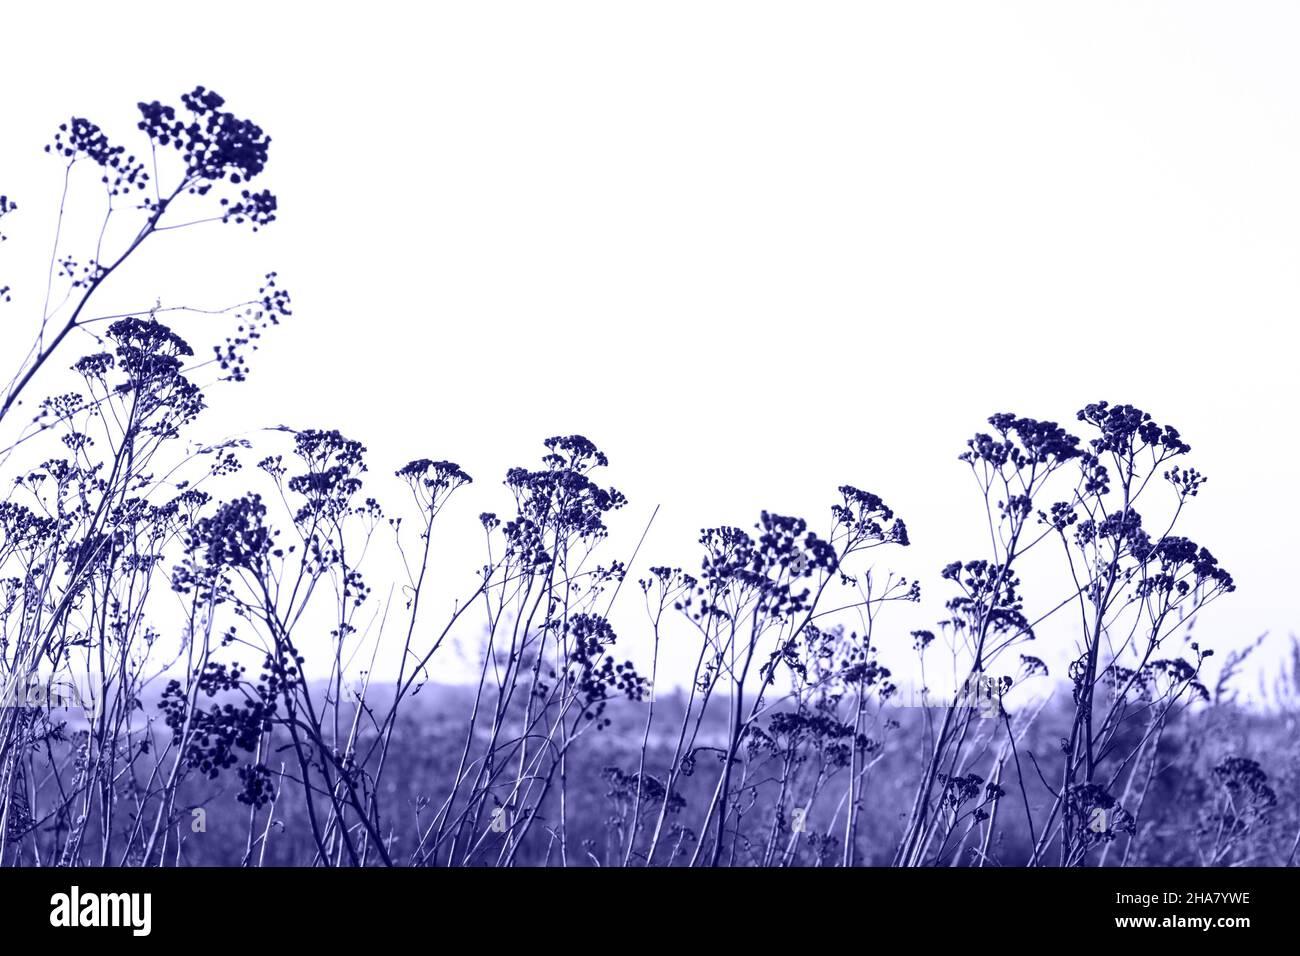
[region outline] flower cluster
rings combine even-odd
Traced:
[[[247,221],[252,225],[253,232],[275,220],[278,202],[274,194],[267,190],[255,192],[245,189],[240,192],[240,198],[235,200],[223,197],[219,202],[223,208],[222,221],[240,224]]]
[[[1095,453],[1109,452],[1121,458],[1128,458],[1144,448],[1152,448],[1163,458],[1188,453],[1191,449],[1182,439],[1177,429],[1154,422],[1149,414],[1133,406],[1121,404],[1112,406],[1108,401],[1087,404],[1077,415],[1079,421],[1091,424],[1101,432],[1101,436],[1090,442]]]
[[[257,292],[261,298],[259,305],[250,305],[240,313],[242,320],[234,334],[225,338],[224,345],[214,345],[213,349],[218,366],[234,381],[244,381],[248,373],[247,351],[257,351],[263,333],[272,325],[279,325],[281,319],[291,315],[289,292],[276,286],[276,272],[266,274],[265,283]]]
[[[212,515],[199,518],[187,536],[188,550],[192,553],[202,553],[208,569],[214,574],[226,568],[245,569],[259,574],[272,551],[276,533],[266,523],[267,510],[259,494],[250,494],[221,504]],[[189,566],[181,566],[174,575],[174,587],[184,594],[200,581]]]
[[[602,716],[611,697],[618,694],[632,700],[642,700],[649,687],[647,680],[639,675],[630,661],[616,663],[608,653],[617,640],[614,630],[603,616],[589,613],[578,613],[569,618],[564,627],[569,640],[568,651],[567,684],[577,699],[580,719],[595,722],[598,730],[610,725],[610,720]]]
[[[1080,456],[1079,439],[1071,435],[1054,422],[1036,420],[1007,413],[992,415],[988,420],[997,435],[979,433],[968,441],[968,450],[960,455],[960,459],[970,464],[985,463],[998,470],[1009,464],[1017,470],[1041,465],[1054,466]]]
[[[182,105],[192,115],[188,122],[178,118],[176,107],[155,102],[138,104],[142,118],[137,125],[159,146],[172,146],[182,155],[190,179],[213,181],[229,178],[235,184],[250,180],[262,172],[267,162],[270,139],[258,125],[221,110],[225,100],[216,93],[200,86],[181,96]]]
[[[99,126],[85,118],[74,117],[68,122],[60,125],[53,142],[45,147],[46,152],[63,156],[73,161],[84,158],[103,168],[102,181],[112,196],[121,195],[132,188],[143,190],[150,179],[144,168],[144,164],[132,155],[125,155],[125,147],[112,145]]]
[[[292,476],[288,482],[289,489],[307,499],[295,515],[295,521],[301,524],[324,519],[336,519],[347,511],[353,497],[360,491],[362,484],[360,475],[366,471],[363,456],[366,450],[362,443],[345,438],[338,430],[307,429],[295,432],[295,454],[308,466],[305,473]]]
[[[101,354],[84,359],[75,368],[86,378],[102,378],[111,367],[125,373],[126,380],[115,387],[117,394],[132,393],[135,397],[136,425],[149,433],[162,438],[174,437],[204,409],[205,401],[202,391],[182,374],[183,359],[193,355],[191,347],[171,329],[154,319],[127,317],[114,322],[108,329],[108,338],[116,344],[115,359]]]
[[[229,702],[219,705],[214,703],[206,711],[196,706],[191,709],[184,689],[179,681],[172,679],[166,686],[159,702],[167,726],[171,729],[175,745],[182,747],[186,765],[213,779],[240,761],[237,750],[255,752],[262,734],[271,730],[276,708],[276,702],[246,695],[238,705]],[[229,667],[210,661],[197,676],[197,689],[209,699],[240,689],[244,673],[237,663]]]
[[[982,627],[986,632],[1021,634],[1033,640],[1033,632],[1023,612],[1023,602],[1018,592],[1019,580],[1006,565],[981,559],[964,562],[953,562],[942,568],[941,577],[959,585],[964,593],[946,602],[947,609],[955,614],[948,623],[959,629],[968,629],[976,634]]]
[[[895,543],[906,547],[909,543],[906,525],[877,495],[846,484],[839,487],[843,502],[832,506],[832,516],[836,524],[844,528],[848,536],[846,552],[886,543]]]
[[[1238,812],[1261,814],[1277,805],[1276,792],[1268,784],[1268,775],[1255,760],[1238,756],[1230,756],[1214,767],[1213,773],[1216,781],[1233,799],[1241,808]]]
[[[590,542],[607,534],[603,516],[626,505],[626,498],[614,488],[602,488],[589,478],[589,471],[608,464],[606,456],[582,435],[551,437],[545,442],[548,452],[543,458],[543,470],[531,470],[516,466],[508,471],[505,483],[515,497],[519,516],[515,534],[527,540],[531,535],[527,527],[550,532],[557,541],[578,540]]]
[[[790,758],[794,764],[803,763],[809,751],[822,756],[827,767],[838,768],[848,767],[855,744],[859,753],[871,754],[881,745],[864,734],[856,733],[853,725],[838,719],[830,713],[816,711],[805,707],[797,710],[778,712],[770,719],[766,728],[754,727],[749,744],[751,751],[763,749],[775,756]]]
[[[457,488],[472,482],[472,478],[455,463],[447,461],[437,461],[424,458],[411,461],[396,472],[396,476],[404,479],[409,485],[421,509],[431,513],[436,512]]]
[[[1105,787],[1094,783],[1073,784],[1066,790],[1066,805],[1068,817],[1073,823],[1073,836],[1083,850],[1113,841],[1121,834],[1136,834],[1136,821],[1132,814],[1118,802]]]
[[[1004,789],[992,782],[986,784],[984,778],[976,773],[972,772],[965,775],[938,774],[936,779],[940,785],[939,805],[954,815],[960,814],[967,803],[983,798],[983,804],[992,801],[1006,795]],[[977,820],[988,819],[989,813],[980,805],[972,809],[972,815]]]
[[[1156,543],[1136,552],[1136,556],[1143,562],[1142,572],[1135,583],[1134,595],[1143,599],[1162,597],[1172,607],[1182,599],[1195,594],[1203,601],[1222,593],[1235,591],[1235,582],[1232,576],[1207,549],[1184,537],[1178,536],[1166,536]]]

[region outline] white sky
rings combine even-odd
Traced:
[[[248,384],[222,392],[202,425],[211,437],[270,424],[336,427],[368,444],[376,476],[416,456],[453,458],[476,477],[448,526],[449,541],[467,541],[479,510],[505,510],[504,469],[536,461],[544,436],[581,431],[610,453],[609,479],[633,499],[611,543],[625,556],[655,504],[663,507],[642,556],[649,563],[695,564],[700,526],[751,523],[762,507],[822,520],[840,482],[876,490],[907,519],[917,546],[894,564],[930,583],[934,618],[943,562],[983,555],[983,515],[958,451],[992,411],[1071,421],[1079,406],[1101,398],[1137,404],[1182,430],[1210,481],[1184,527],[1236,574],[1240,590],[1201,622],[1202,640],[1223,647],[1298,625],[1294,326],[1300,306],[1300,10],[1289,3],[1015,3],[603,2],[586,3],[226,3],[211,9],[168,2],[25,4],[7,9],[0,61],[0,189],[22,203],[0,260],[0,281],[16,285],[15,303],[0,309],[6,358],[35,318],[60,181],[58,164],[39,152],[59,120],[84,114],[129,141],[137,99],[168,100],[202,82],[273,135],[267,185],[280,196],[280,221],[258,235],[222,225],[172,236],[112,290],[129,309],[171,296],[211,305],[238,299],[273,267],[293,294],[296,316],[267,342]],[[451,555],[443,569],[468,578],[475,556]]]

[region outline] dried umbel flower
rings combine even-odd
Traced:
[[[981,432],[968,442],[968,451],[958,457],[972,465],[983,462],[1000,469],[1007,464],[1018,470],[1038,466],[1056,466],[1079,456],[1078,439],[1067,432],[1054,422],[1037,420],[1008,413],[1001,413],[990,417],[988,421],[995,431],[995,437]]]
[[[472,482],[472,478],[455,463],[447,461],[437,461],[424,458],[411,461],[396,472],[396,476],[404,479],[410,486],[421,509],[430,513],[439,510],[455,490]]]
[[[1143,450],[1152,449],[1160,459],[1188,453],[1191,449],[1181,438],[1177,429],[1154,422],[1149,414],[1130,405],[1112,405],[1108,402],[1102,401],[1087,406],[1078,412],[1078,420],[1097,426],[1102,435],[1090,442],[1095,454],[1109,452],[1121,458],[1130,457]]]
[[[1275,792],[1268,784],[1268,776],[1256,760],[1238,756],[1229,756],[1214,768],[1214,776],[1217,782],[1235,797],[1243,799],[1257,812],[1262,812],[1277,805],[1277,797]]]
[[[337,430],[307,429],[294,433],[294,452],[307,468],[305,473],[292,476],[287,483],[289,490],[307,499],[295,514],[295,521],[305,525],[323,519],[333,520],[347,512],[355,495],[362,489],[361,475],[367,470],[364,461],[365,448],[361,443],[346,438]]]
[[[267,509],[259,494],[251,494],[223,503],[212,516],[199,519],[189,537],[191,551],[201,551],[210,569],[239,568],[260,572],[272,549],[275,531],[266,525]]]
[[[73,367],[89,381],[97,381],[118,395],[131,395],[133,418],[126,426],[162,438],[173,438],[205,408],[205,399],[201,390],[183,374],[184,360],[193,355],[193,350],[180,336],[154,318],[127,317],[116,321],[109,327],[107,337],[117,345],[114,356],[102,354],[89,356]],[[107,374],[113,370],[123,373],[125,379],[115,384],[107,382]]]
[[[103,168],[102,180],[112,196],[124,194],[131,189],[145,190],[150,178],[142,162],[132,155],[126,155],[125,147],[112,145],[101,128],[89,120],[74,116],[69,122],[60,125],[53,142],[45,147],[45,152],[60,155],[74,162],[83,158]]]
[[[182,107],[190,113],[189,121],[179,118],[177,108],[156,102],[138,104],[142,118],[138,125],[158,147],[172,146],[183,157],[190,179],[211,182],[229,178],[230,182],[237,184],[251,180],[263,171],[267,161],[270,139],[258,125],[221,109],[226,101],[216,93],[199,86],[192,91],[181,96]],[[196,184],[195,191],[206,192],[206,186]]]
[[[1136,821],[1130,812],[1122,806],[1106,788],[1097,784],[1088,783],[1069,786],[1066,797],[1067,816],[1073,823],[1074,837],[1084,849],[1111,842],[1121,834],[1133,835],[1136,831]]]
[[[848,537],[848,552],[891,542],[906,547],[909,543],[906,526],[883,501],[878,495],[858,489],[850,485],[843,485],[838,489],[842,497],[842,503],[832,506],[832,516],[837,524],[846,530]]]

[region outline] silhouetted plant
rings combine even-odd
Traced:
[[[82,117],[61,126],[48,150],[66,164],[63,205],[88,169],[107,206],[91,255],[52,250],[49,299],[0,409],[15,428],[3,455],[14,476],[0,522],[0,863],[173,866],[206,861],[324,865],[899,866],[1293,862],[1300,839],[1295,768],[1263,768],[1237,726],[1246,719],[1224,688],[1246,655],[1231,656],[1211,695],[1195,617],[1235,584],[1210,551],[1175,530],[1207,479],[1183,462],[1191,448],[1177,431],[1132,406],[1095,402],[1077,413],[1084,439],[1053,422],[997,413],[959,456],[975,480],[989,529],[987,549],[935,569],[944,611],[931,628],[908,628],[889,606],[921,602],[920,584],[881,565],[910,543],[908,527],[877,494],[841,484],[823,523],[765,510],[751,529],[724,525],[701,530],[699,570],[652,564],[634,580],[646,610],[648,661],[625,649],[636,624],[617,601],[641,551],[605,556],[626,496],[604,482],[608,457],[581,434],[547,438],[538,463],[509,469],[493,510],[479,514],[485,544],[450,611],[437,617],[431,573],[438,519],[473,480],[457,463],[423,456],[378,479],[368,471],[365,444],[331,429],[265,425],[255,438],[192,439],[217,382],[242,382],[262,333],[291,313],[273,272],[251,300],[219,311],[158,304],[131,314],[94,315],[98,290],[152,235],[215,221],[265,226],[277,217],[275,196],[250,186],[268,164],[269,137],[201,86],[171,105],[140,104],[141,159]],[[8,417],[73,330],[92,332],[97,347],[71,364],[77,386],[44,399],[27,422]],[[914,654],[924,682],[944,655],[958,684],[950,696],[899,707],[900,670]],[[1021,689],[1052,680],[1036,640],[1067,651],[1062,691],[1034,701]],[[190,814],[208,805],[233,807],[210,842],[195,841]],[[476,668],[470,687],[438,681],[452,645]],[[668,651],[692,665],[682,687],[661,686]],[[372,674],[384,646],[398,651],[394,676]],[[81,716],[47,690],[77,687]],[[131,221],[119,247],[108,225]],[[0,195],[6,229],[17,205]],[[201,360],[189,342],[214,339]]]

